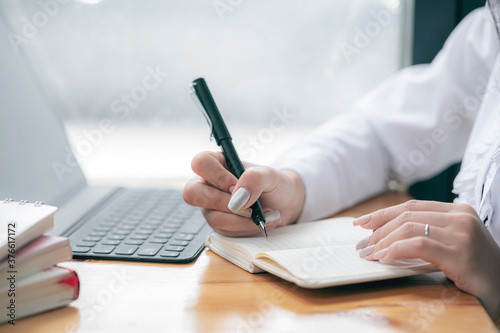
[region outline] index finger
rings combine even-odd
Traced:
[[[353,221],[353,225],[362,227],[368,229],[376,229],[399,216],[403,213],[409,211],[421,211],[444,212],[448,212],[453,210],[454,204],[434,201],[429,201],[409,200],[407,202],[397,205],[379,210],[374,212],[360,217]]]
[[[411,259],[418,258],[436,265],[438,269],[442,270],[446,273],[447,263],[453,260],[452,250],[449,246],[432,239],[421,237],[413,237],[413,238],[397,241],[386,248],[374,253],[373,258],[383,263],[388,263],[394,260],[401,259]]]
[[[196,155],[191,162],[191,166],[194,172],[204,179],[210,184],[225,192],[230,193],[229,188],[236,185],[238,179],[224,166],[226,165],[224,156],[220,153],[208,152],[203,152]]]
[[[202,209],[203,214],[210,225],[214,230],[223,235],[233,237],[239,237],[256,235],[261,233],[260,229],[255,225],[251,219],[236,215],[232,213],[228,213],[210,209]],[[278,220],[267,222],[265,224],[267,232],[268,231],[272,230],[279,225],[279,218]]]

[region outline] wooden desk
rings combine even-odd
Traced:
[[[308,290],[299,288],[267,273],[252,275],[227,262],[209,251],[205,251],[194,263],[184,265],[123,263],[119,262],[68,262],[63,265],[78,270],[82,282],[80,299],[68,307],[22,320],[14,327],[10,325],[0,326],[0,332],[48,332],[52,333],[87,332],[261,332],[390,332],[394,331],[417,332],[495,332],[495,327],[475,297],[460,291],[440,273],[436,273],[401,279],[317,290]],[[382,207],[406,201],[409,197],[398,194],[387,194],[368,201],[338,215],[358,216]]]

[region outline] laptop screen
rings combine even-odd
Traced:
[[[72,152],[63,126],[60,120],[50,107],[42,93],[40,86],[44,82],[37,82],[23,53],[22,47],[18,48],[13,47],[15,38],[19,38],[8,25],[6,18],[0,12],[0,199],[11,198],[16,200],[41,201],[53,205],[60,205],[72,193],[85,186],[85,178]]]

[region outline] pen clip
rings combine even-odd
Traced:
[[[207,112],[203,106],[196,93],[196,91],[194,87],[196,84],[196,82],[192,82],[190,86],[190,94],[199,111],[202,113],[206,120],[210,128],[210,138],[211,142],[213,138],[213,126],[210,117],[209,117]]]

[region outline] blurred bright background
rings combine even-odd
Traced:
[[[215,141],[209,142],[209,128],[190,97],[189,84],[198,77],[205,77],[231,132],[242,159],[256,163],[270,163],[309,131],[340,113],[349,111],[353,103],[378,83],[409,63],[407,45],[403,42],[409,33],[412,1],[386,0],[278,0],[274,1],[222,0],[175,1],[171,0],[94,0],[64,1],[48,0],[34,1],[4,0],[0,6],[7,13],[15,32],[30,37],[20,46],[27,52],[38,78],[55,110],[64,120],[74,150],[88,178],[92,181],[106,180],[119,182],[124,179],[185,179],[191,176],[190,159],[201,150],[218,150]],[[100,126],[104,120],[110,125],[105,132]],[[92,149],[81,150],[82,143],[91,144]]]

